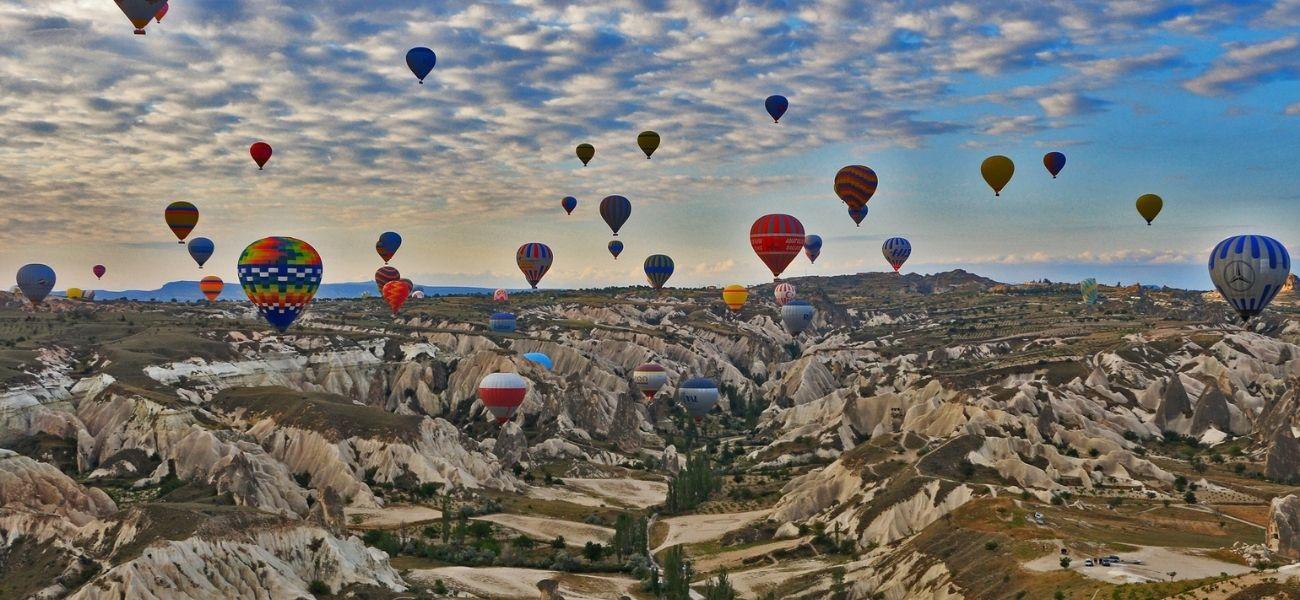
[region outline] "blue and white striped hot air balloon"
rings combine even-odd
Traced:
[[[514,314],[506,312],[499,312],[491,315],[489,321],[489,327],[491,331],[499,333],[512,333],[516,331],[517,325],[517,320]]]
[[[1259,314],[1279,292],[1290,272],[1290,260],[1288,252],[1282,244],[1270,237],[1259,235],[1238,235],[1223,240],[1213,249],[1208,262],[1209,274],[1217,289],[1242,318],[1244,322]]]
[[[904,238],[900,237],[893,237],[886,240],[882,246],[882,254],[890,264],[897,273],[904,263],[910,256],[912,249],[910,242]]]

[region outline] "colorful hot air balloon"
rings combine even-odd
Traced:
[[[106,267],[100,263],[99,265],[95,265],[92,269],[92,273],[96,276],[97,279],[101,279],[106,273]]]
[[[410,281],[406,279],[400,279],[386,283],[381,290],[382,297],[392,310],[393,315],[396,316],[401,308],[409,297],[412,289],[412,285]]]
[[[517,319],[514,314],[507,312],[499,312],[491,315],[489,319],[489,329],[494,332],[501,333],[512,333],[516,331],[517,327]]]
[[[553,253],[547,245],[535,242],[522,244],[517,251],[516,257],[518,266],[532,288],[537,290],[537,285],[552,265],[553,261]]]
[[[135,28],[134,33],[138,35],[145,35],[145,28],[154,17],[159,14],[165,0],[115,0],[118,6]]]
[[[796,287],[791,284],[786,282],[782,282],[777,284],[774,288],[774,294],[775,300],[778,306],[783,306],[797,297]]]
[[[648,130],[640,133],[637,138],[637,143],[639,147],[645,154],[648,160],[652,155],[659,146],[661,139],[659,133]]]
[[[1080,284],[1080,290],[1083,302],[1090,305],[1098,303],[1099,297],[1099,286],[1096,278],[1085,278]]]
[[[402,242],[401,236],[395,232],[388,231],[381,234],[375,246],[376,251],[384,262],[386,264],[390,261],[400,247]]]
[[[196,206],[191,203],[183,201],[177,201],[168,205],[164,212],[165,221],[178,240],[178,243],[183,244],[185,239],[197,224],[199,217],[199,212]]]
[[[525,398],[527,390],[527,383],[522,377],[515,373],[492,373],[485,376],[480,382],[478,392],[478,399],[494,417],[498,425],[503,424],[511,419]]]
[[[1000,191],[1005,187],[1012,177],[1014,172],[1014,163],[1007,156],[995,155],[987,158],[981,163],[981,173],[986,182],[995,192],[995,196],[1000,196]]]
[[[55,285],[56,275],[53,269],[43,264],[27,264],[20,268],[17,273],[16,282],[19,289],[28,300],[34,305],[40,304],[48,295]]]
[[[1270,237],[1259,235],[1237,235],[1221,241],[1212,251],[1208,264],[1210,277],[1220,293],[1241,317],[1244,323],[1261,312],[1279,292],[1286,281],[1290,272],[1289,253],[1283,245]]]
[[[169,4],[167,1],[163,1],[161,6],[155,14],[154,17],[156,22],[160,23],[167,13],[169,9]]]
[[[655,363],[645,363],[637,366],[633,373],[633,385],[644,395],[646,403],[652,401],[655,395],[668,382],[668,375],[664,367]]]
[[[415,47],[407,51],[406,58],[406,62],[409,68],[418,79],[420,84],[424,84],[424,80],[436,65],[436,53],[427,47]]]
[[[804,246],[804,252],[812,264],[819,256],[823,244],[822,239],[819,235],[811,234],[805,235]]]
[[[834,180],[834,191],[850,209],[860,209],[865,207],[877,189],[878,183],[878,176],[871,168],[860,165],[851,165],[841,168],[837,173]]]
[[[319,287],[323,274],[323,267],[319,254],[309,243],[290,237],[268,237],[254,242],[244,249],[238,261],[238,274],[243,290],[265,319],[282,333],[305,311]]]
[[[576,149],[576,153],[581,162],[582,162],[585,167],[594,156],[595,150],[591,144],[585,143],[577,145]]]
[[[745,286],[737,284],[732,284],[725,287],[722,292],[722,297],[725,305],[734,313],[741,311],[747,300],[749,293]]]
[[[206,276],[199,283],[199,287],[202,294],[211,302],[215,302],[222,292],[224,288],[224,282],[220,277],[214,276]]]
[[[539,352],[530,352],[522,355],[523,358],[539,365],[549,371],[554,369],[554,364],[551,358],[546,354]]]
[[[851,207],[848,210],[849,215],[858,227],[860,227],[860,223],[864,220],[868,213],[868,207],[865,205],[859,209],[855,209]]]
[[[250,155],[257,165],[259,170],[263,170],[264,165],[269,161],[273,153],[272,147],[267,143],[263,141],[257,141],[250,146]]]
[[[781,95],[771,95],[765,99],[765,107],[770,116],[774,119],[774,123],[778,123],[780,118],[784,115],[788,108],[789,104],[787,98]]]
[[[502,288],[494,290],[493,296],[493,300],[499,302],[505,302],[509,300],[509,295],[508,291]]]
[[[893,237],[886,240],[882,245],[882,254],[897,273],[901,267],[910,256],[912,249],[909,241],[900,237]]]
[[[786,330],[790,335],[795,336],[807,329],[811,325],[815,310],[811,304],[802,300],[791,300],[782,306],[781,313],[782,322]]]
[[[612,240],[608,243],[607,247],[610,253],[616,260],[623,250],[624,246],[622,242],[618,240]]]
[[[398,270],[390,266],[385,266],[377,269],[374,277],[378,291],[382,298],[383,289],[386,284],[390,282],[399,280],[401,277]]]
[[[576,207],[578,202],[577,199],[571,196],[567,196],[562,199],[561,203],[562,207],[566,212],[566,214],[571,214]]]
[[[69,300],[83,300],[83,292],[80,288],[70,287],[65,291],[65,297]]]
[[[1150,226],[1152,222],[1161,211],[1163,206],[1163,201],[1161,197],[1155,194],[1144,194],[1137,199],[1136,204],[1137,210]]]
[[[1066,158],[1064,154],[1060,152],[1053,151],[1044,155],[1043,160],[1044,165],[1054,179],[1056,178],[1066,164]]]
[[[188,242],[188,253],[201,269],[214,252],[215,246],[211,240],[205,237],[197,237]]]
[[[618,231],[629,218],[631,213],[631,205],[629,200],[623,196],[615,195],[604,197],[601,202],[599,207],[599,211],[603,219],[611,229],[614,236],[618,236]]]
[[[656,254],[646,258],[643,265],[646,276],[653,289],[660,290],[674,272],[674,262],[670,257],[660,254]]]
[[[754,222],[750,231],[751,246],[759,257],[771,271],[775,280],[781,273],[803,249],[805,232],[801,222],[792,216],[783,214],[770,214],[761,217]]]
[[[678,397],[688,412],[696,422],[700,422],[717,404],[719,396],[719,391],[717,386],[712,380],[703,378],[694,378],[686,381],[678,389]]]

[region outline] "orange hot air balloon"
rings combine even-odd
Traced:
[[[384,300],[388,303],[395,317],[402,306],[410,295],[412,287],[410,280],[400,279],[395,281],[391,281],[384,285],[382,289],[382,293]]]
[[[215,302],[222,292],[224,288],[224,282],[220,277],[214,276],[207,276],[202,279],[199,284],[200,290],[210,302]]]
[[[179,241],[177,242],[183,245],[185,239],[197,224],[199,217],[199,211],[194,204],[183,201],[176,201],[167,206],[164,212],[165,222]]]
[[[725,287],[722,293],[723,301],[732,312],[739,312],[743,307],[747,300],[749,294],[748,290],[744,286],[737,284],[733,284]]]

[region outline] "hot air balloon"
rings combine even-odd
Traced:
[[[522,355],[522,357],[543,367],[548,371],[553,370],[554,364],[551,358],[546,354],[539,352],[530,352]]]
[[[1213,250],[1209,259],[1209,274],[1218,291],[1237,312],[1245,322],[1262,311],[1278,293],[1286,281],[1290,271],[1289,253],[1283,245],[1270,237],[1259,235],[1237,235],[1221,241]]]
[[[834,180],[834,191],[850,209],[859,209],[865,207],[877,189],[878,183],[878,176],[871,168],[860,165],[851,165],[841,168],[837,173]]]
[[[741,311],[747,300],[749,293],[746,287],[738,284],[732,284],[725,287],[722,292],[722,297],[725,305],[734,313]]]
[[[778,306],[783,306],[797,297],[796,287],[789,283],[783,282],[777,284],[774,288],[774,294],[775,300]]]
[[[759,257],[768,267],[776,279],[781,273],[803,249],[805,232],[801,222],[792,216],[783,214],[770,214],[761,217],[754,222],[750,231],[751,246]]]
[[[56,280],[56,275],[52,268],[43,264],[26,264],[18,270],[16,281],[19,289],[28,300],[34,305],[40,304],[54,287]]]
[[[637,143],[639,147],[645,154],[647,159],[650,159],[652,155],[659,146],[661,141],[660,136],[657,132],[646,130],[637,135]]]
[[[1099,286],[1096,278],[1085,278],[1080,284],[1080,291],[1084,303],[1092,305],[1098,303],[1099,297]]]
[[[97,279],[101,279],[106,273],[106,267],[101,264],[100,265],[96,265],[92,268],[92,272],[96,277]]]
[[[582,162],[585,167],[594,156],[595,150],[591,144],[584,143],[578,145],[576,148],[576,153],[581,162]]]
[[[618,240],[611,240],[607,246],[609,251],[613,256],[616,260],[623,250],[624,246],[622,242]]]
[[[893,237],[886,240],[882,246],[882,254],[897,273],[901,267],[911,254],[912,249],[909,241],[900,237]]]
[[[674,262],[670,257],[660,254],[656,254],[646,258],[643,265],[646,276],[653,289],[660,290],[674,272]]]
[[[822,246],[822,238],[818,235],[810,234],[805,236],[804,245],[804,251],[811,263],[815,263],[815,261],[819,256]]]
[[[780,119],[788,109],[789,104],[787,98],[781,95],[771,95],[765,99],[765,107],[770,116],[774,119],[774,123],[778,123]]]
[[[323,275],[323,267],[319,254],[309,243],[290,237],[268,237],[254,242],[244,249],[238,261],[238,274],[243,290],[265,319],[276,329],[283,333],[303,313],[318,289]]]
[[[164,212],[165,221],[178,240],[178,243],[183,244],[185,239],[197,224],[199,217],[199,212],[196,206],[191,203],[183,201],[177,201],[168,205]]]
[[[498,425],[503,424],[512,418],[526,396],[527,388],[526,381],[516,373],[492,373],[485,376],[479,384],[478,395],[479,400],[494,417]]]
[[[489,321],[489,329],[494,332],[501,333],[512,333],[516,331],[517,325],[517,319],[514,314],[507,312],[499,312],[491,315]]]
[[[79,288],[72,287],[67,289],[65,293],[65,297],[69,300],[83,300],[83,291]]]
[[[999,196],[1001,191],[1010,180],[1014,172],[1014,163],[1007,156],[995,155],[987,158],[981,163],[981,173],[986,182],[995,192],[995,196]]]
[[[376,251],[386,265],[389,262],[401,245],[402,239],[400,235],[395,232],[388,231],[381,234],[375,246]]]
[[[860,223],[864,220],[868,213],[868,207],[865,205],[859,209],[849,208],[848,211],[850,217],[855,222],[856,226],[860,227]]]
[[[599,211],[603,219],[611,229],[614,236],[617,236],[619,230],[626,222],[630,216],[631,212],[631,205],[629,200],[623,196],[615,195],[604,197],[601,202],[599,207]]]
[[[201,269],[214,252],[215,247],[213,242],[209,239],[205,237],[197,237],[188,242],[188,252]]]
[[[135,28],[134,33],[138,35],[146,35],[145,28],[154,17],[159,14],[165,0],[115,0],[118,6]]]
[[[719,397],[719,391],[717,386],[712,380],[703,378],[694,378],[686,381],[678,389],[678,397],[688,412],[696,422],[700,422],[716,405]]]
[[[1155,194],[1144,194],[1137,199],[1136,204],[1137,210],[1150,226],[1152,222],[1161,211],[1163,206],[1163,201],[1161,197]]]
[[[576,207],[578,202],[577,199],[571,196],[566,196],[568,197],[563,198],[561,202],[562,207],[566,212],[566,214],[571,214]]]
[[[633,382],[635,386],[643,395],[647,403],[651,402],[657,393],[668,381],[668,375],[664,367],[655,363],[645,363],[637,366],[633,373]]]
[[[250,146],[250,154],[252,158],[258,166],[259,170],[263,170],[264,165],[269,161],[273,153],[272,147],[267,143],[263,141],[257,141]]]
[[[410,295],[411,299],[423,299],[427,296],[423,290],[415,290]]]
[[[374,277],[378,291],[382,297],[384,286],[390,282],[399,280],[401,276],[398,270],[390,266],[386,266],[378,268]]]
[[[1066,158],[1063,153],[1054,151],[1044,155],[1043,160],[1043,164],[1052,176],[1054,180],[1066,164]]]
[[[517,251],[516,257],[518,266],[532,288],[537,290],[537,285],[552,265],[553,261],[553,253],[547,245],[535,242],[522,244]]]
[[[224,288],[224,282],[220,277],[214,276],[206,276],[199,283],[199,287],[202,294],[211,302],[215,302],[222,292]]]
[[[782,306],[781,313],[782,322],[786,330],[790,335],[795,336],[807,329],[811,325],[815,310],[811,304],[802,300],[791,300]]]
[[[406,58],[406,62],[409,68],[418,79],[420,84],[424,84],[424,80],[436,65],[436,53],[427,47],[415,47],[407,51]]]
[[[392,310],[393,315],[396,316],[401,308],[409,297],[412,289],[412,285],[409,279],[399,279],[387,283],[382,287],[381,292],[382,297]]]
[[[494,290],[493,296],[493,300],[499,302],[505,302],[509,300],[509,294],[507,290],[501,288]]]
[[[156,22],[160,23],[167,13],[169,9],[169,3],[165,0],[154,16]]]

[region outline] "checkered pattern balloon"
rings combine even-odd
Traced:
[[[242,253],[238,263],[238,274],[242,288],[265,319],[282,333],[301,315],[313,298],[322,280],[323,268],[320,256],[309,243],[290,237],[267,237],[250,244]]]

